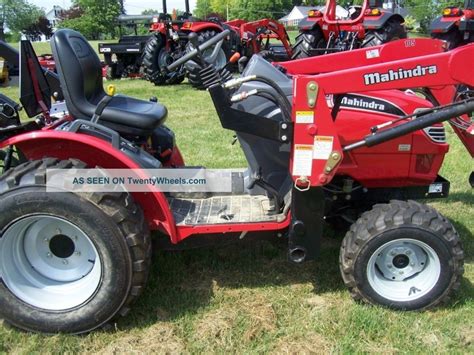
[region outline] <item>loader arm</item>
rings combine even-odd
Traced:
[[[474,86],[474,74],[472,70],[471,61],[474,56],[474,45],[468,45],[449,52],[422,56],[373,65],[365,66],[312,76],[294,76],[294,107],[293,111],[294,139],[291,156],[292,176],[297,186],[304,187],[325,185],[336,175],[337,169],[344,157],[344,149],[337,134],[336,123],[332,118],[326,98],[329,95],[364,92],[376,90],[405,89],[420,87],[438,89],[445,86],[449,91],[456,85]],[[375,145],[425,127],[432,123],[440,122],[474,111],[474,103],[471,101],[465,104],[461,103],[454,109],[441,110],[430,115],[422,116],[427,125],[419,128],[420,121],[416,119],[394,126],[389,134],[385,131],[372,135],[368,132],[366,137],[361,137],[358,147]],[[465,135],[460,137],[472,156],[474,135]],[[304,150],[313,151],[313,155],[307,154]],[[368,136],[372,145],[367,144]],[[375,138],[377,136],[386,140]]]

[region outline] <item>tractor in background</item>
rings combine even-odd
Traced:
[[[120,23],[135,26],[135,36],[121,36],[119,43],[114,44],[106,43],[99,43],[99,53],[103,54],[105,59],[107,78],[112,79],[134,76],[141,76],[156,85],[175,84],[182,82],[187,74],[191,84],[196,88],[202,87],[202,82],[198,74],[191,69],[187,71],[183,66],[179,67],[173,72],[163,70],[168,66],[181,57],[195,48],[189,41],[189,34],[196,33],[195,45],[200,45],[225,30],[229,30],[230,34],[217,52],[213,54],[214,48],[208,49],[202,56],[208,59],[212,57],[213,64],[220,70],[225,68],[230,57],[236,52],[248,56],[262,52],[269,60],[285,60],[291,57],[292,51],[288,35],[284,27],[275,20],[265,19],[252,22],[247,22],[243,20],[235,20],[228,22],[222,22],[215,18],[201,20],[194,18],[190,12],[189,1],[185,1],[186,12],[174,20],[167,12],[167,2],[163,0],[163,13],[156,15],[122,15],[118,18]],[[151,23],[149,29],[150,35],[138,36],[136,27],[139,22],[146,24]],[[276,44],[270,41],[276,39],[280,40],[282,44]]]
[[[474,0],[466,0],[463,8],[455,6],[450,6],[443,9],[442,16],[437,17],[430,25],[431,37],[447,41],[448,49],[452,49],[464,44],[474,42]]]
[[[364,0],[363,6],[352,6],[343,14],[338,13],[339,8],[336,0],[327,0],[326,7],[319,9],[310,10],[307,17],[299,23],[299,34],[294,45],[292,59],[297,59],[337,52],[378,45],[389,42],[393,40],[407,38],[407,31],[404,24],[405,20],[401,15],[385,9],[383,0]]]

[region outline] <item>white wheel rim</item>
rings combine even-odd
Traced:
[[[47,215],[37,215],[20,219],[9,226],[0,239],[0,276],[6,286],[16,297],[34,307],[54,311],[66,310],[80,306],[93,296],[101,282],[101,262],[97,250],[87,235],[78,227],[64,219]]]
[[[224,67],[227,63],[227,59],[225,54],[223,50],[221,49],[218,54],[214,63],[212,63],[217,70],[224,68]],[[211,46],[213,47],[207,49],[203,51],[202,55],[205,60],[209,59],[212,56],[215,46]]]
[[[439,258],[435,251],[427,244],[418,240],[406,238],[394,240],[384,244],[375,251],[370,258],[367,267],[367,277],[370,285],[376,293],[385,298],[392,301],[401,302],[413,301],[422,297],[429,293],[435,286],[439,279],[441,271],[441,266]]]

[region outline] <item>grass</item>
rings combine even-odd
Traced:
[[[471,158],[449,129],[449,141],[452,145],[441,173],[453,183],[449,199],[430,203],[453,222],[463,239],[466,256],[465,274],[460,291],[448,306],[425,312],[397,312],[378,307],[357,304],[351,300],[341,280],[338,267],[338,253],[342,235],[328,232],[323,242],[322,254],[318,260],[301,265],[292,265],[286,261],[285,241],[275,238],[271,241],[259,240],[245,240],[239,244],[215,246],[203,249],[178,252],[155,251],[151,277],[145,293],[134,307],[130,315],[118,321],[114,331],[97,331],[85,336],[44,336],[22,332],[0,325],[0,352],[28,353],[35,352],[97,352],[106,353],[119,352],[202,353],[270,352],[285,353],[367,352],[378,353],[474,353],[474,217],[474,195],[466,180],[474,167]],[[115,82],[117,92],[146,99],[154,95],[170,109],[167,125],[175,131],[178,143],[189,165],[203,165],[209,167],[243,167],[245,162],[238,145],[231,145],[233,132],[221,129],[208,93],[195,91],[187,84],[170,87],[155,87],[141,80],[122,80]],[[3,94],[16,98],[16,88],[1,88]]]

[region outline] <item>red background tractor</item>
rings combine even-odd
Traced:
[[[300,33],[293,48],[293,59],[303,58],[318,55],[382,44],[393,40],[408,37],[404,23],[404,18],[400,15],[382,8],[384,1],[374,0],[364,0],[363,6],[352,6],[348,11],[348,18],[338,18],[336,0],[327,0],[325,8],[320,10],[315,9],[309,11],[308,16],[299,23]]]
[[[463,44],[474,42],[474,0],[466,0],[463,8],[452,6],[448,7],[443,10],[442,16],[436,18],[431,24],[430,28],[432,37],[447,41],[449,50]]]

